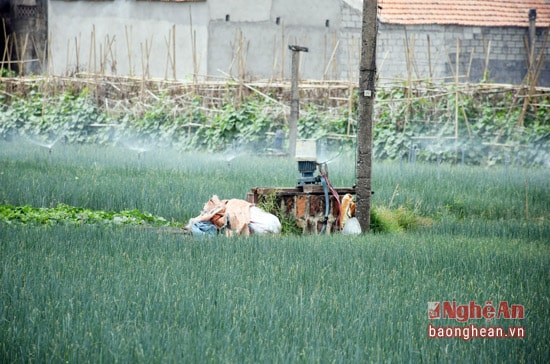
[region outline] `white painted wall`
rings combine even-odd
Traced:
[[[338,77],[340,72],[338,58],[344,44],[338,40],[343,2],[339,0],[207,0],[203,2],[179,3],[126,0],[100,1],[68,1],[50,0],[48,11],[50,42],[50,74],[69,74],[79,71],[103,72],[107,74],[141,76],[144,72],[154,78],[172,78],[173,66],[169,57],[173,56],[172,44],[168,44],[172,29],[176,26],[176,76],[179,80],[192,78],[195,61],[200,75],[222,76],[227,73],[239,78],[242,74],[251,79],[290,77],[290,58],[289,44],[297,44],[309,47],[310,52],[302,54],[301,69],[302,78],[320,79]],[[191,33],[196,37],[196,48],[194,53]]]
[[[189,78],[193,71],[195,53],[200,74],[206,73],[208,21],[208,6],[206,2],[190,3],[175,3],[121,0],[107,1],[62,1],[50,0],[48,10],[50,45],[50,73],[61,75],[78,71],[83,72],[90,71],[99,73],[103,64],[105,75],[129,75],[140,76],[147,71],[151,77],[164,78],[166,74],[172,79],[173,69],[172,64],[166,61],[173,56],[173,45],[169,37],[175,25],[176,43],[176,74],[178,79]],[[195,52],[193,52],[192,33],[196,39]]]
[[[330,20],[331,26],[335,28],[339,26],[342,1],[326,0],[302,0],[298,1],[294,0],[274,0],[272,12],[273,16],[279,16],[284,20],[287,25],[292,26],[294,25],[302,27],[319,27],[321,28],[325,26],[325,20]]]
[[[267,21],[270,19],[271,13],[272,0],[207,0],[210,13],[210,18],[213,20],[225,20],[226,15],[230,15],[230,20],[236,22],[248,22]]]
[[[342,44],[338,41],[343,2],[336,0],[274,0],[270,1],[262,0],[255,2],[248,0],[235,0],[230,3],[250,4],[238,7],[220,3],[228,3],[222,0],[212,0],[211,4],[212,17],[209,28],[208,65],[208,72],[215,75],[230,74],[235,77],[260,78],[266,79],[275,78],[288,78],[290,74],[290,64],[291,56],[287,45],[296,44],[308,47],[310,52],[301,54],[301,77],[311,79],[338,78],[338,53]],[[337,51],[332,63],[331,57],[335,47]],[[229,14],[229,21],[225,20]]]
[[[61,75],[89,71],[115,75],[131,75],[139,77],[145,72],[152,78],[173,78],[173,46],[169,38],[174,26],[176,34],[176,78],[180,80],[191,79],[195,69],[199,75],[224,77],[228,74],[236,78],[255,79],[278,79],[290,77],[291,55],[288,44],[307,46],[310,52],[301,54],[301,79],[335,79],[357,81],[360,54],[362,13],[361,0],[211,0],[185,3],[127,0],[97,1],[71,1],[49,0],[48,21],[50,40],[50,73]],[[493,81],[505,83],[520,83],[525,73],[525,55],[523,39],[526,29],[518,28],[480,28],[449,26],[426,26],[407,27],[409,43],[414,36],[414,57],[413,78],[441,78],[450,76],[449,58],[454,62],[457,38],[461,41],[461,74],[471,68],[471,82],[480,79],[478,70],[484,66],[483,42],[492,41],[490,65]],[[396,77],[406,79],[408,70],[405,52],[405,31],[403,26],[382,23],[379,29],[377,53],[379,76],[383,78]],[[540,85],[549,85],[550,62],[545,62]],[[471,66],[469,62],[469,54],[473,55]],[[542,34],[536,44],[542,44]],[[548,46],[546,50],[547,60],[550,52]],[[426,42],[430,36],[430,48]]]

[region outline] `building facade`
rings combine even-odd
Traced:
[[[42,65],[47,58],[48,41],[47,10],[47,0],[0,0],[0,15],[1,21],[0,42],[0,51],[2,55],[0,59],[0,68],[8,70],[12,70],[21,74],[41,73],[43,69]]]
[[[2,39],[5,50],[2,67],[6,68],[8,59],[16,65],[25,65],[25,73],[47,72],[56,75],[87,73],[169,79],[234,78],[246,80],[288,78],[290,74],[290,52],[288,45],[295,44],[307,47],[309,51],[301,56],[300,72],[303,79],[357,81],[361,40],[362,0],[184,0],[162,1],[120,0],[91,1],[49,0],[0,0],[0,11],[8,29]],[[457,73],[461,82],[477,82],[481,80],[517,84],[524,81],[529,67],[531,41],[535,44],[534,65],[541,54],[546,55],[538,68],[538,86],[550,86],[550,43],[543,47],[550,24],[550,0],[448,0],[444,1],[418,0],[412,6],[410,0],[377,0],[380,7],[377,52],[378,73],[381,82],[412,79],[455,80]],[[529,27],[530,9],[536,9],[537,15],[534,34]]]

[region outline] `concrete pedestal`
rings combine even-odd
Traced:
[[[322,228],[325,216],[325,198],[322,186],[318,185],[307,185],[294,188],[280,187],[256,187],[251,189],[247,196],[247,201],[253,203],[257,204],[266,198],[275,194],[276,203],[281,209],[285,213],[295,217],[298,225],[302,229],[304,233],[310,233],[317,234]],[[329,192],[330,207],[328,221],[325,231],[327,233],[338,231],[339,229],[338,223],[340,214],[338,202],[334,196]],[[355,188],[334,188],[340,199],[347,193],[355,195]]]

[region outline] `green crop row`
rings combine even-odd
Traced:
[[[164,362],[468,362],[537,363],[547,361],[550,307],[547,303],[550,263],[550,177],[547,169],[518,166],[473,166],[375,161],[373,168],[373,207],[383,219],[372,221],[396,232],[390,234],[338,235],[291,235],[198,239],[174,229],[98,223],[78,224],[83,215],[104,212],[111,221],[123,210],[140,221],[163,215],[158,224],[182,224],[200,212],[204,203],[215,193],[224,198],[243,198],[252,187],[294,187],[299,174],[294,160],[233,148],[216,154],[188,153],[169,148],[130,149],[131,145],[107,146],[57,143],[51,149],[23,139],[16,142],[0,142],[0,205],[22,206],[7,209],[10,215],[38,214],[44,220],[51,213],[75,223],[36,224],[0,223],[0,362],[126,362],[139,363]],[[525,306],[525,318],[473,319],[463,324],[452,319],[428,320],[428,301],[499,305],[501,301]],[[524,328],[526,337],[499,339],[428,339],[428,324],[440,327],[469,325]],[[329,164],[329,178],[335,187],[355,184],[355,156],[336,149]],[[418,224],[403,233],[401,227]]]
[[[461,362],[542,363],[548,358],[548,274],[550,253],[547,241],[505,237],[447,235],[426,231],[403,235],[334,236],[222,238],[201,240],[159,230],[130,227],[116,228],[87,225],[78,228],[58,225],[49,227],[31,226],[3,226],[0,230],[0,301],[0,361],[6,362],[163,362]],[[519,319],[471,320],[464,324],[450,319],[428,320],[428,301],[455,301],[462,305],[474,301],[484,307],[489,300],[496,307],[502,301],[525,306],[525,318]],[[524,327],[525,338],[489,339],[428,339],[428,323],[437,326]]]
[[[259,155],[245,150],[215,154],[188,153],[169,149],[154,149],[141,154],[125,148],[87,145],[56,145],[52,151],[28,142],[4,143],[0,147],[0,203],[15,206],[54,207],[60,204],[93,210],[113,211],[138,210],[164,217],[169,221],[184,222],[200,213],[204,204],[214,193],[223,198],[244,198],[253,187],[294,187],[299,174],[295,162],[287,158]],[[401,216],[388,216],[406,225],[409,212],[417,216],[439,220],[449,217],[466,221],[474,219],[495,220],[550,220],[549,201],[550,178],[546,169],[536,168],[494,166],[490,168],[471,166],[375,162],[373,166],[373,205],[383,213],[389,209],[402,212]],[[329,165],[329,178],[335,187],[349,187],[355,184],[355,156],[335,151],[335,158]]]
[[[205,108],[199,97],[184,106],[177,104],[174,98],[163,94],[155,95],[155,102],[144,108],[114,112],[100,108],[85,88],[80,94],[66,92],[53,98],[32,90],[25,98],[14,98],[0,107],[0,139],[9,140],[19,136],[34,139],[48,145],[60,139],[67,143],[97,143],[105,145],[121,145],[133,138],[141,149],[143,145],[170,146],[176,149],[190,151],[216,151],[237,145],[245,145],[258,152],[273,148],[277,129],[288,133],[288,124],[284,116],[287,112],[281,104],[253,95],[237,105],[229,97],[217,111]],[[475,91],[455,93],[452,86],[443,85],[430,92],[416,92],[410,96],[408,88],[397,86],[378,90],[375,114],[373,153],[376,158],[385,160],[416,159],[471,164],[498,164],[546,165],[550,152],[550,97],[542,95],[535,103],[524,106],[518,99],[515,91],[488,93]],[[314,104],[302,104],[302,112],[298,121],[298,137],[324,140],[329,144],[336,144],[353,151],[357,124],[357,100],[353,99],[353,108],[348,105],[330,108]]]

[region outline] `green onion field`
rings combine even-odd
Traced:
[[[161,149],[138,153],[127,148],[56,144],[51,150],[23,140],[16,142],[0,142],[0,247],[0,363],[448,363],[549,363],[550,355],[550,169],[509,165],[479,166],[375,161],[373,176],[373,205],[393,209],[401,207],[432,222],[399,232],[357,235],[298,235],[198,238],[184,233],[182,228],[214,193],[223,198],[244,198],[251,187],[268,186],[294,187],[298,173],[294,160],[245,152],[238,154],[193,154]],[[472,301],[482,307],[503,303],[523,305],[526,314],[521,318],[471,319],[463,323],[451,318],[429,319],[428,302],[454,302],[463,306]],[[436,326],[523,327],[524,337],[492,338],[429,338],[428,324]],[[329,164],[329,176],[334,186],[352,186],[355,182],[354,155],[340,155]]]

